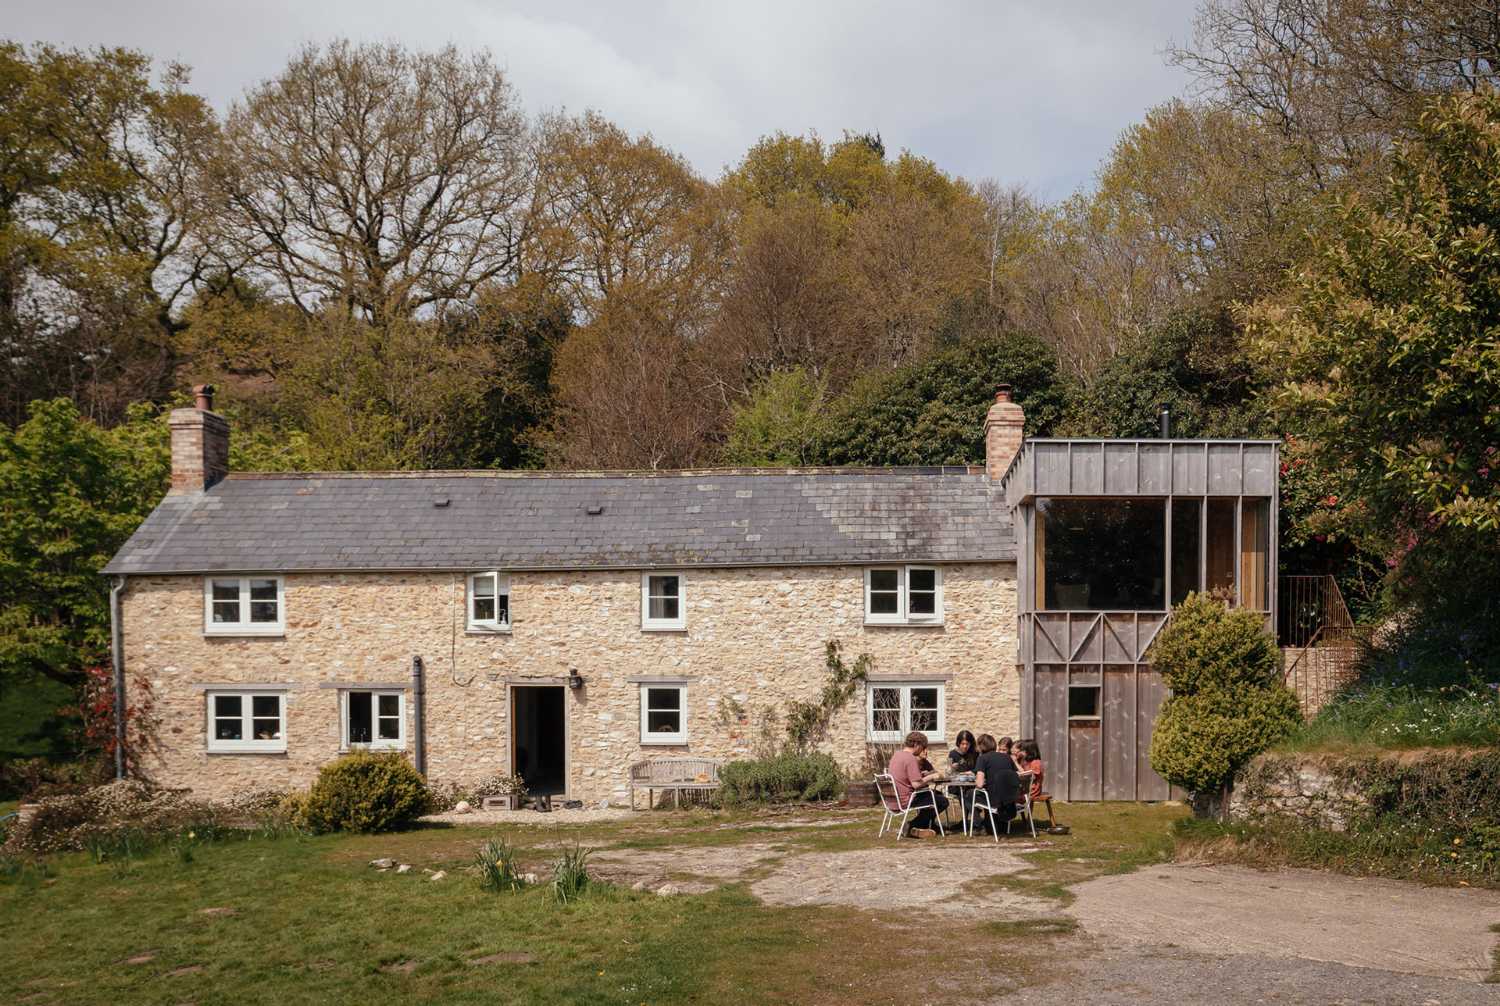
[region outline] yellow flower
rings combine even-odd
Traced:
[[[1455,838],[1452,843],[1456,846],[1460,846],[1464,843],[1461,838]]]

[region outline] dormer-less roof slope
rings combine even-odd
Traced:
[[[984,475],[961,468],[706,471],[658,474],[487,473],[232,474],[206,491],[167,495],[103,572],[128,575],[230,571],[301,571],[533,569],[630,569],[705,566],[777,566],[914,562],[1009,561],[1015,559],[1009,512],[1000,489]]]

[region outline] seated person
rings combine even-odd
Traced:
[[[938,777],[936,772],[923,772],[920,766],[928,747],[928,738],[921,731],[913,731],[906,736],[904,746],[892,756],[888,769],[894,783],[901,805],[908,806],[915,795],[919,803],[906,830],[907,836],[915,838],[932,837],[935,833],[932,828],[938,814],[946,810],[949,802],[944,796],[930,789],[930,783]]]
[[[1016,758],[1019,771],[1032,773],[1030,784],[1030,798],[1034,801],[1040,798],[1043,792],[1044,765],[1040,757],[1039,747],[1033,739],[1021,740],[1015,747]]]
[[[1014,761],[1009,755],[998,751],[995,739],[991,735],[985,734],[978,739],[979,754],[976,770],[976,785],[985,791],[994,810],[995,820],[991,826],[997,830],[1000,824],[1011,820],[1015,815],[1017,802],[1020,798],[1020,782]]]
[[[953,748],[949,752],[948,756],[953,772],[974,772],[978,754],[976,738],[968,729],[960,731],[956,737]]]

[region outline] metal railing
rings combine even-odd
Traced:
[[[1303,648],[1318,645],[1352,645],[1354,638],[1354,624],[1336,581],[1332,575],[1287,575],[1279,577],[1278,592],[1277,635],[1279,646],[1291,648]]]

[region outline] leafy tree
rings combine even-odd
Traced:
[[[872,375],[859,381],[831,410],[813,455],[820,463],[870,465],[925,465],[978,463],[985,457],[983,422],[998,383],[1011,383],[1025,412],[1028,436],[1047,431],[1059,419],[1066,393],[1051,350],[1034,338],[1013,335],[976,339],[935,354],[925,360],[892,373]]]
[[[1171,409],[1173,435],[1185,437],[1239,437],[1253,434],[1266,420],[1256,414],[1252,397],[1257,388],[1257,373],[1241,345],[1240,335],[1225,315],[1183,311],[1126,344],[1120,353],[1104,364],[1070,401],[1059,432],[1072,436],[1147,437],[1158,435],[1160,406]]]
[[[0,675],[11,681],[27,681],[41,674],[69,684],[81,684],[84,668],[108,659],[108,584],[99,572],[160,498],[168,484],[170,460],[162,425],[149,410],[136,409],[126,425],[106,431],[81,416],[75,405],[60,399],[33,403],[29,418],[12,432],[0,428]]]
[[[215,140],[216,124],[206,101],[187,92],[188,72],[175,64],[153,82],[149,57],[127,49],[72,50],[0,42],[0,329],[4,422],[21,423],[31,399],[66,395],[95,418],[118,421],[131,400],[160,398],[170,388],[176,361],[173,340],[184,325],[175,310],[217,255],[206,239],[211,201],[204,198],[197,156]]]
[[[469,299],[481,286],[514,277],[527,241],[532,167],[527,155],[527,129],[508,81],[487,53],[464,55],[451,46],[434,53],[413,52],[394,44],[357,44],[341,40],[303,48],[277,77],[257,87],[229,113],[213,163],[213,179],[224,210],[224,230],[261,279],[309,316],[325,309],[382,326]]]
[[[776,466],[801,466],[815,463],[815,450],[828,399],[826,382],[816,379],[803,369],[770,374],[747,403],[735,410],[724,454],[724,461],[730,465],[753,467]]]
[[[1348,494],[1367,502],[1376,520],[1417,530],[1429,522],[1493,531],[1500,527],[1500,351],[1493,334],[1500,323],[1500,299],[1490,278],[1500,262],[1500,191],[1494,166],[1500,162],[1500,97],[1490,94],[1441,101],[1423,115],[1414,137],[1396,155],[1389,189],[1373,200],[1351,199],[1338,205],[1329,234],[1320,241],[1311,262],[1296,277],[1287,303],[1267,302],[1252,314],[1263,364],[1283,376],[1275,402],[1287,419],[1296,423],[1348,479]]]
[[[1297,698],[1280,679],[1280,654],[1259,613],[1231,608],[1210,595],[1192,594],[1173,610],[1171,620],[1152,645],[1148,656],[1172,692],[1154,723],[1150,751],[1151,766],[1168,781],[1192,792],[1202,805],[1218,801],[1222,808],[1235,775],[1253,756],[1287,735],[1302,720]]]

